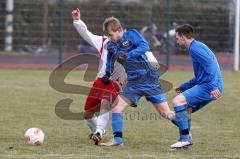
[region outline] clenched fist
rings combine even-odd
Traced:
[[[77,8],[77,9],[72,11],[72,16],[73,20],[80,20],[80,16],[81,17],[79,8]]]

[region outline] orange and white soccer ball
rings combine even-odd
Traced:
[[[24,141],[28,144],[39,146],[43,144],[44,138],[44,134],[42,130],[38,128],[30,128],[25,132],[24,137]]]

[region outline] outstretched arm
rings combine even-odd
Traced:
[[[194,77],[193,79],[189,80],[189,81],[184,83],[179,86],[179,89],[183,92],[186,90],[191,88],[197,84],[196,78]],[[178,91],[180,90],[176,90],[176,92]]]
[[[102,47],[104,41],[104,37],[103,36],[95,35],[89,31],[86,25],[81,19],[81,16],[80,11],[77,7],[77,9],[72,11],[73,24],[76,29],[82,38],[86,41],[92,46],[97,49],[100,54],[100,51]]]

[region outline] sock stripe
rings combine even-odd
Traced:
[[[180,139],[185,140],[190,140],[189,131],[189,116],[187,112],[187,106],[185,105],[181,105],[179,106],[175,106],[174,109],[175,113],[175,117],[179,127]]]
[[[121,137],[122,139],[122,132],[114,132],[113,135],[114,133],[114,137]]]
[[[179,105],[181,106],[176,106],[174,107],[174,111],[177,112],[185,111],[187,109],[185,105]]]
[[[181,135],[189,135],[189,129],[183,129],[185,130],[181,130]]]

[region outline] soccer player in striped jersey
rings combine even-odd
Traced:
[[[105,73],[106,65],[107,51],[105,48],[106,43],[108,42],[108,38],[106,36],[102,36],[96,35],[90,32],[87,27],[85,23],[81,19],[80,9],[76,9],[72,11],[73,24],[76,29],[82,38],[92,46],[98,50],[101,60],[99,64],[99,68],[97,76],[87,97],[84,108],[84,117],[86,125],[90,128],[91,132],[89,136],[91,140],[94,133],[98,133],[101,137],[104,132],[108,122],[109,118],[110,103],[115,100],[116,97],[121,88],[121,85],[124,84],[126,77],[124,70],[122,70],[120,64],[117,67],[114,73],[115,73],[114,80],[109,80],[107,85],[102,82],[102,78]],[[96,116],[96,113],[98,113],[101,115]]]

